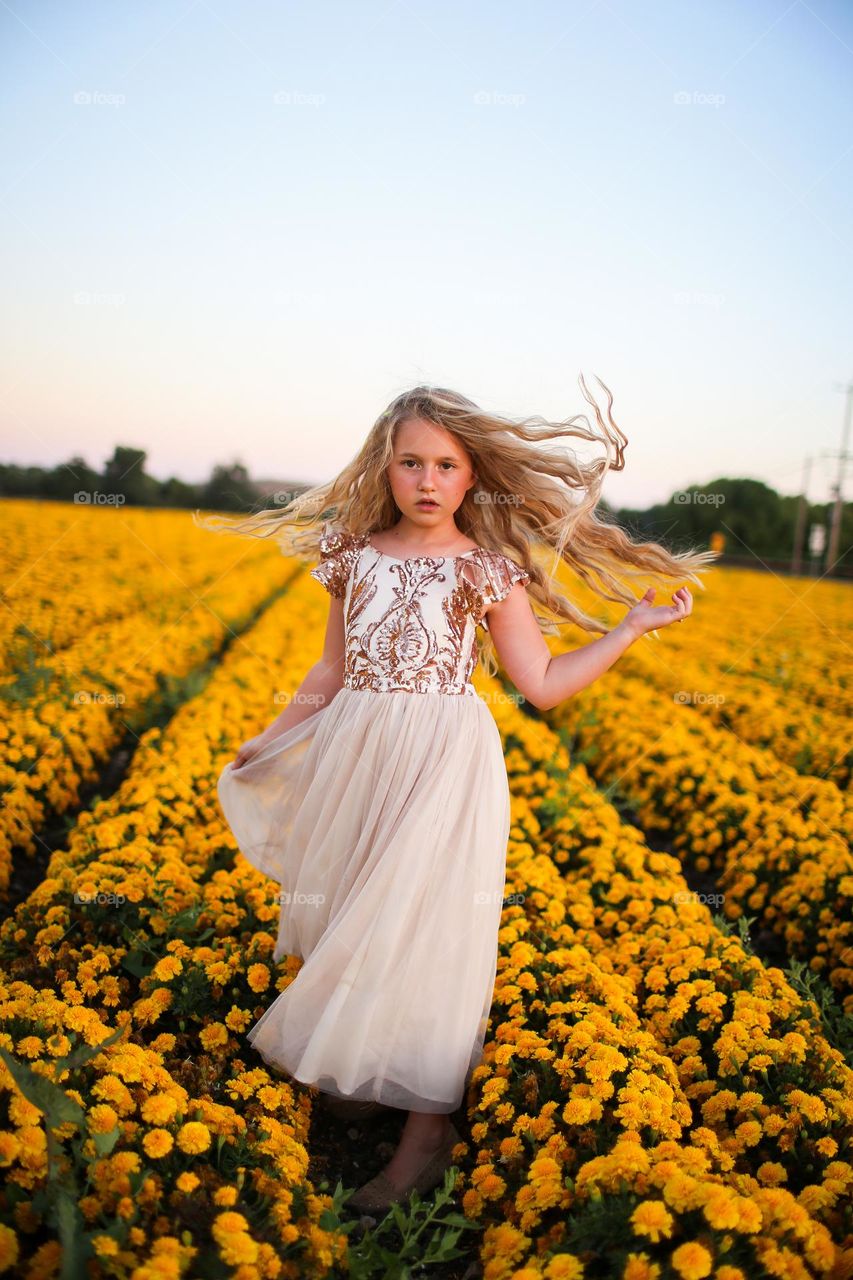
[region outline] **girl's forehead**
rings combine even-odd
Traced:
[[[450,433],[438,425],[419,418],[407,418],[400,423],[395,434],[395,448],[397,452],[408,451],[465,456],[466,451],[463,445]]]

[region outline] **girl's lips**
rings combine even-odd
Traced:
[[[438,506],[438,504],[434,502],[426,500],[420,500],[415,504],[419,506],[433,508]]]

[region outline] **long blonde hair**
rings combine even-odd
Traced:
[[[294,496],[282,509],[258,512],[239,520],[193,513],[196,523],[213,531],[276,539],[284,555],[318,559],[320,538],[325,524],[359,535],[378,533],[394,525],[400,517],[387,476],[398,426],[407,419],[418,418],[446,429],[468,453],[479,482],[468,490],[454,517],[457,528],[479,546],[510,556],[531,575],[527,590],[542,632],[557,635],[561,624],[573,623],[586,631],[604,635],[612,628],[584,612],[559,590],[554,574],[562,560],[600,597],[632,607],[638,599],[620,579],[642,580],[644,586],[688,580],[705,589],[697,573],[712,564],[718,553],[708,550],[671,552],[654,541],[635,542],[619,527],[602,519],[596,511],[606,471],[622,471],[627,440],[610,415],[613,396],[598,378],[608,397],[606,421],[580,376],[581,391],[594,409],[599,431],[594,431],[583,413],[557,424],[536,415],[516,421],[485,411],[458,392],[422,384],[400,394],[376,419],[360,451],[335,479]],[[570,436],[604,445],[604,456],[588,462],[578,459],[572,450],[552,443]],[[486,670],[495,671],[493,644],[489,635],[479,649]],[[552,548],[555,558],[549,570],[533,558],[535,548]]]

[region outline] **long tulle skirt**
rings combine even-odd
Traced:
[[[304,961],[297,975],[246,1035],[266,1062],[329,1094],[425,1112],[453,1112],[461,1104],[470,1072],[481,1061],[495,978],[510,815],[507,776],[500,737],[493,717],[478,695],[355,690],[345,686],[324,706],[282,734],[239,770],[229,761],[218,779],[218,798],[240,850],[251,863],[280,883],[280,917],[274,960],[291,953]]]

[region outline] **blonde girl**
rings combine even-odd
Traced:
[[[460,1136],[449,1117],[460,1108],[471,1072],[482,1059],[496,969],[509,823],[508,782],[497,725],[470,680],[479,657],[494,672],[496,656],[508,679],[531,705],[548,711],[601,677],[639,637],[690,617],[694,600],[686,584],[656,607],[653,581],[701,582],[696,573],[714,560],[712,551],[671,552],[654,542],[636,542],[596,512],[607,470],[622,470],[627,440],[612,419],[610,391],[605,418],[581,379],[583,393],[595,411],[597,431],[580,415],[565,423],[500,417],[448,389],[420,385],[398,396],[377,418],[355,459],[332,481],[299,495],[283,509],[233,521],[209,517],[204,527],[275,539],[285,554],[320,560],[310,573],[330,594],[323,651],[285,710],[262,732],[241,745],[218,779],[219,800],[241,852],[285,888],[274,960],[293,953],[304,960],[297,976],[247,1034],[266,1062],[315,1087],[338,1114],[396,1108],[407,1114],[399,1144],[389,1164],[349,1199],[353,1209],[375,1212],[440,1182]],[[563,562],[599,595],[628,607],[620,622],[609,628],[563,595],[553,571]],[[580,648],[553,657],[543,637],[570,622],[600,637]],[[583,462],[562,442],[571,436],[601,445],[602,457]]]

